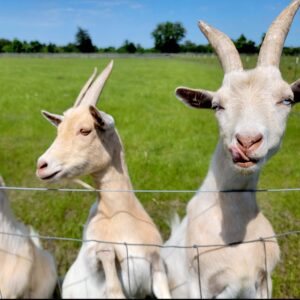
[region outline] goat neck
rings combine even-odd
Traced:
[[[122,143],[116,130],[114,134],[115,143],[116,147],[111,161],[105,170],[96,171],[96,172],[92,174],[95,184],[96,188],[100,190],[99,195],[100,198],[99,207],[102,211],[109,213],[113,213],[120,210],[127,210],[131,208],[137,201],[133,192],[132,191],[133,187],[129,176],[127,167],[124,156],[124,152]]]
[[[212,188],[218,191],[246,190],[256,190],[257,184],[259,177],[259,169],[252,173],[243,175],[244,174],[239,173],[229,164],[230,160],[224,159],[228,154],[223,147],[223,143],[220,139],[217,146],[211,162],[210,168],[208,172],[207,178],[204,183],[202,189],[206,188],[206,183],[208,186],[208,188]]]
[[[5,191],[4,190],[0,190],[0,221],[1,231],[10,232],[14,232],[16,229],[18,224],[12,212],[9,204],[9,200]],[[1,177],[0,179],[0,186],[5,186],[1,184]],[[5,236],[6,235],[2,236],[5,237]]]

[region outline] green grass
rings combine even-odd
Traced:
[[[116,58],[113,72],[104,90],[98,107],[113,116],[125,147],[126,159],[134,187],[138,189],[197,189],[206,175],[209,163],[218,138],[218,131],[213,112],[206,110],[200,111],[188,109],[174,98],[174,88],[180,85],[216,90],[220,85],[223,75],[216,57],[177,57],[175,58]],[[35,177],[35,166],[37,158],[46,150],[56,135],[56,129],[41,117],[40,110],[45,109],[55,113],[61,113],[72,105],[81,87],[96,65],[101,70],[108,62],[108,58],[54,58],[0,57],[0,171],[8,186],[42,187],[44,185]],[[9,194],[15,214],[24,222],[32,225],[41,235],[81,238],[83,226],[95,196],[87,193],[74,193],[10,191]],[[299,136],[300,122],[300,107],[294,107],[289,119],[281,151],[263,168],[258,188],[276,188],[299,187],[300,179],[300,140]],[[300,298],[299,278],[300,274],[300,235],[279,240],[282,254],[281,261],[273,275],[274,298]],[[299,192],[280,193],[259,193],[258,198],[261,209],[270,221],[277,233],[300,228],[300,215]],[[193,194],[143,193],[137,195],[167,239],[169,232],[167,221],[173,211],[179,211],[180,215],[184,215],[185,205]],[[52,241],[43,241],[43,245],[55,255],[60,275],[64,275],[70,265],[76,257],[80,244],[74,242]],[[281,66],[284,78],[289,82],[295,81],[294,58],[283,57]],[[255,66],[256,57],[243,58],[246,67]],[[79,187],[67,182],[51,187]]]

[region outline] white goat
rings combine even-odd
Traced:
[[[187,250],[163,249],[162,255],[167,265],[170,290],[174,298],[212,298],[264,298],[271,295],[272,288],[271,273],[279,259],[279,248],[275,238],[261,242],[238,244],[242,242],[273,236],[274,232],[270,223],[259,210],[254,192],[222,192],[210,193],[204,191],[245,190],[255,190],[262,165],[279,149],[285,129],[287,118],[293,104],[300,101],[300,79],[290,86],[282,79],[279,67],[281,53],[284,41],[300,2],[296,0],[291,3],[278,17],[269,28],[260,51],[256,69],[244,71],[239,55],[231,40],[223,33],[203,22],[198,25],[216,51],[225,73],[222,87],[216,92],[180,87],[176,89],[176,96],[187,105],[196,108],[213,108],[219,124],[220,136],[208,173],[199,191],[188,204],[187,214],[180,224],[174,227],[170,238],[165,245],[189,246],[198,245],[213,245],[209,247],[201,247]]]
[[[7,298],[50,298],[53,293],[57,279],[55,263],[53,257],[47,252],[41,248],[38,238],[30,238],[29,235],[36,235],[32,229],[29,230],[26,226],[16,220],[10,208],[9,200],[4,190],[0,189],[0,268],[0,297]],[[4,188],[4,181],[0,176],[0,186]]]
[[[124,157],[124,152],[121,140],[115,128],[113,118],[95,107],[102,88],[112,69],[113,61],[106,68],[95,80],[96,70],[81,91],[75,103],[74,107],[68,110],[61,116],[43,112],[44,116],[52,123],[58,127],[58,134],[56,139],[47,151],[39,158],[37,168],[37,176],[45,181],[56,181],[63,178],[74,178],[88,173],[93,176],[97,189],[106,190],[99,193],[100,201],[95,203],[92,207],[83,234],[83,240],[96,240],[120,243],[156,244],[161,245],[162,241],[158,230],[136,197],[133,192],[121,192],[121,190],[133,190]],[[77,258],[66,275],[63,285],[63,298],[105,298],[143,297],[152,293],[159,298],[170,298],[169,286],[163,263],[160,257],[160,248],[153,246],[129,246],[113,244],[109,244],[94,242],[85,242],[82,246]]]

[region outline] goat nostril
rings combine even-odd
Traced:
[[[237,134],[236,135],[236,139],[239,144],[243,147],[244,147],[243,141],[243,137],[241,135]]]
[[[256,144],[262,141],[263,137],[263,135],[261,134],[259,134],[254,137],[253,138],[252,142],[253,140],[253,144]]]
[[[263,139],[263,135],[262,134],[258,134],[254,136],[251,136],[247,135],[243,136],[239,134],[236,134],[236,139],[239,145],[246,149],[248,149],[253,146],[256,145],[257,147],[259,143],[260,144]]]
[[[47,162],[41,162],[40,164],[39,162],[38,169],[43,169],[47,168],[48,165]]]

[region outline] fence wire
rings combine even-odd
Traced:
[[[292,188],[276,188],[254,189],[246,189],[238,190],[240,189],[216,190],[175,190],[170,190],[164,189],[166,190],[152,189],[148,190],[142,189],[129,189],[123,190],[125,189],[95,189],[63,188],[57,188],[35,187],[26,187],[4,186],[0,186],[0,190],[6,190],[29,191],[43,191],[66,192],[85,192],[89,193],[96,192],[107,192],[111,193],[115,192],[118,193],[122,192],[126,193],[235,193],[248,192],[252,193],[269,192],[291,192],[300,191],[300,187]]]
[[[126,249],[128,246],[144,247],[170,248],[179,249],[191,249],[198,248],[223,247],[227,247],[236,246],[242,244],[247,244],[265,241],[281,238],[290,235],[296,235],[300,234],[300,230],[293,230],[266,237],[262,237],[255,239],[243,241],[234,242],[226,244],[214,244],[196,245],[198,244],[188,246],[172,245],[166,245],[146,243],[138,243],[118,242],[101,240],[93,239],[85,239],[66,237],[54,236],[50,236],[35,234],[24,234],[4,232],[0,231],[0,235],[4,235],[20,237],[27,238],[37,238],[42,240],[55,241],[64,241],[82,243],[92,243],[90,242],[112,245],[118,246],[123,245]]]
[[[132,282],[129,264],[130,256],[129,251],[129,247],[150,247],[178,249],[194,249],[197,266],[197,273],[200,299],[203,299],[203,292],[201,278],[201,266],[199,249],[204,248],[223,248],[252,243],[262,243],[263,247],[265,276],[266,293],[266,297],[270,299],[269,282],[270,278],[268,272],[268,266],[266,242],[276,239],[280,239],[289,236],[296,235],[300,235],[300,230],[291,230],[289,231],[280,233],[272,235],[273,236],[260,237],[256,239],[234,242],[226,244],[212,244],[198,245],[198,244],[186,246],[139,243],[131,243],[120,241],[119,242],[93,239],[83,239],[58,236],[51,236],[36,234],[26,234],[0,231],[0,235],[10,236],[51,241],[63,241],[81,243],[96,243],[115,246],[124,246],[126,255],[126,267],[127,267],[129,294],[131,294],[131,284]],[[150,193],[217,193],[222,192],[226,193],[245,192],[249,192],[253,193],[260,192],[283,192],[300,191],[300,188],[274,188],[250,190],[225,190],[221,191],[211,190],[206,191],[196,190],[141,190],[137,189],[129,190],[105,190],[97,189],[93,190],[83,189],[61,188],[13,187],[1,186],[0,190],[12,190],[35,191],[75,192],[119,192]],[[61,278],[58,277],[57,282],[57,289],[60,297],[62,297],[62,285]],[[0,286],[0,299],[3,295]],[[86,288],[86,292],[88,296],[87,285]],[[84,279],[86,283],[87,278]]]
[[[222,247],[222,248],[235,246],[243,244],[255,243],[259,242],[263,244],[264,260],[264,264],[266,279],[266,285],[267,297],[269,300],[270,296],[268,287],[269,285],[269,278],[267,260],[267,256],[266,243],[267,241],[281,238],[293,235],[300,235],[300,230],[294,230],[281,233],[266,237],[261,237],[256,239],[243,241],[226,244],[216,244],[194,245],[189,246],[167,245],[156,244],[138,243],[134,243],[118,242],[89,239],[88,240],[75,238],[55,236],[47,236],[36,234],[23,234],[4,232],[0,232],[0,235],[5,235],[26,238],[37,238],[43,240],[76,242],[77,243],[87,243],[94,242],[102,244],[117,245],[123,245],[126,250],[126,258],[128,278],[129,290],[130,292],[131,288],[131,281],[129,267],[129,263],[130,257],[128,247],[156,247],[161,248],[188,249],[195,249],[196,253],[195,257],[197,261],[197,272],[199,289],[200,299],[203,299],[201,279],[201,272],[200,255],[199,248],[215,248]],[[61,298],[62,295],[61,278],[57,278],[57,288]],[[1,287],[0,289],[0,298],[2,299]],[[86,280],[87,278],[83,279]]]

